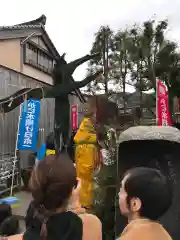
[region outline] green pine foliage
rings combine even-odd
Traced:
[[[159,22],[153,20],[149,20],[140,25],[135,25],[131,27],[114,31],[108,26],[101,26],[95,35],[95,39],[90,53],[101,52],[99,59],[93,60],[88,64],[87,75],[99,69],[104,67],[104,58],[108,63],[108,74],[106,78],[104,77],[95,81],[88,86],[88,91],[94,94],[99,91],[110,94],[113,92],[123,92],[125,97],[126,88],[127,84],[134,86],[136,90],[140,92],[150,90],[156,88],[156,78],[158,78],[165,82],[168,88],[169,94],[169,98],[170,110],[172,110],[172,100],[175,96],[180,97],[180,55],[178,45],[174,42],[167,39],[166,34],[168,30],[168,21],[164,20]],[[108,88],[105,92],[105,79],[108,83]],[[140,94],[140,104],[142,100],[142,94]],[[104,50],[106,54],[104,57]]]

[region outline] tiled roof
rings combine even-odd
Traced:
[[[36,28],[40,28],[43,27],[43,29],[46,23],[46,17],[45,15],[41,15],[40,17],[36,19],[31,21],[18,24],[10,26],[0,26],[0,30],[18,29]]]
[[[12,29],[16,30],[14,29],[22,29],[33,28],[31,29],[36,28],[44,27],[44,26],[39,24],[37,25],[19,25],[5,26],[0,26],[0,30],[5,30]]]
[[[42,34],[42,38],[43,36],[45,43],[52,49],[54,57],[60,57],[59,53],[58,52],[48,35],[45,29],[46,20],[46,16],[45,15],[41,15],[40,17],[34,20],[29,21],[14,25],[8,26],[0,26],[0,39],[10,39],[14,37],[17,38],[22,37],[26,37],[27,34],[27,37],[30,33],[31,29],[37,30],[37,32],[35,31],[37,35]],[[16,30],[17,30],[17,34],[16,35]],[[12,29],[12,33],[11,31]],[[13,31],[14,29],[15,31]],[[19,29],[19,33],[18,31]],[[26,31],[27,29],[27,33]]]

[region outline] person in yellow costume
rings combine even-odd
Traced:
[[[80,201],[81,205],[86,208],[90,208],[92,203],[93,193],[93,173],[99,161],[97,138],[96,132],[91,119],[90,117],[85,117],[82,122],[74,138],[74,141],[76,145],[75,158],[76,167],[77,173],[77,177],[81,179]]]
[[[98,172],[100,166],[100,150],[104,144],[101,144],[107,138],[105,129],[105,125],[113,122],[118,113],[118,109],[116,104],[109,101],[107,97],[99,96],[94,96],[88,100],[86,114],[74,138],[74,141],[76,145],[75,158],[76,167],[77,171],[77,177],[81,179],[80,203],[84,207],[89,208],[93,207],[94,195],[93,197],[94,187],[94,183],[93,179]]]

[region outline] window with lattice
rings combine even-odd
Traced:
[[[45,51],[44,51],[33,44],[31,43],[27,43],[24,47],[24,63],[29,65],[35,68],[48,74],[51,74],[53,66],[53,58]]]

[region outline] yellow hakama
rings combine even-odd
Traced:
[[[93,193],[93,173],[95,168],[98,161],[97,137],[95,130],[93,126],[90,118],[84,118],[74,138],[75,144],[76,142],[75,161],[76,165],[77,177],[81,179],[80,201],[80,204],[85,207],[90,208],[92,203]]]

